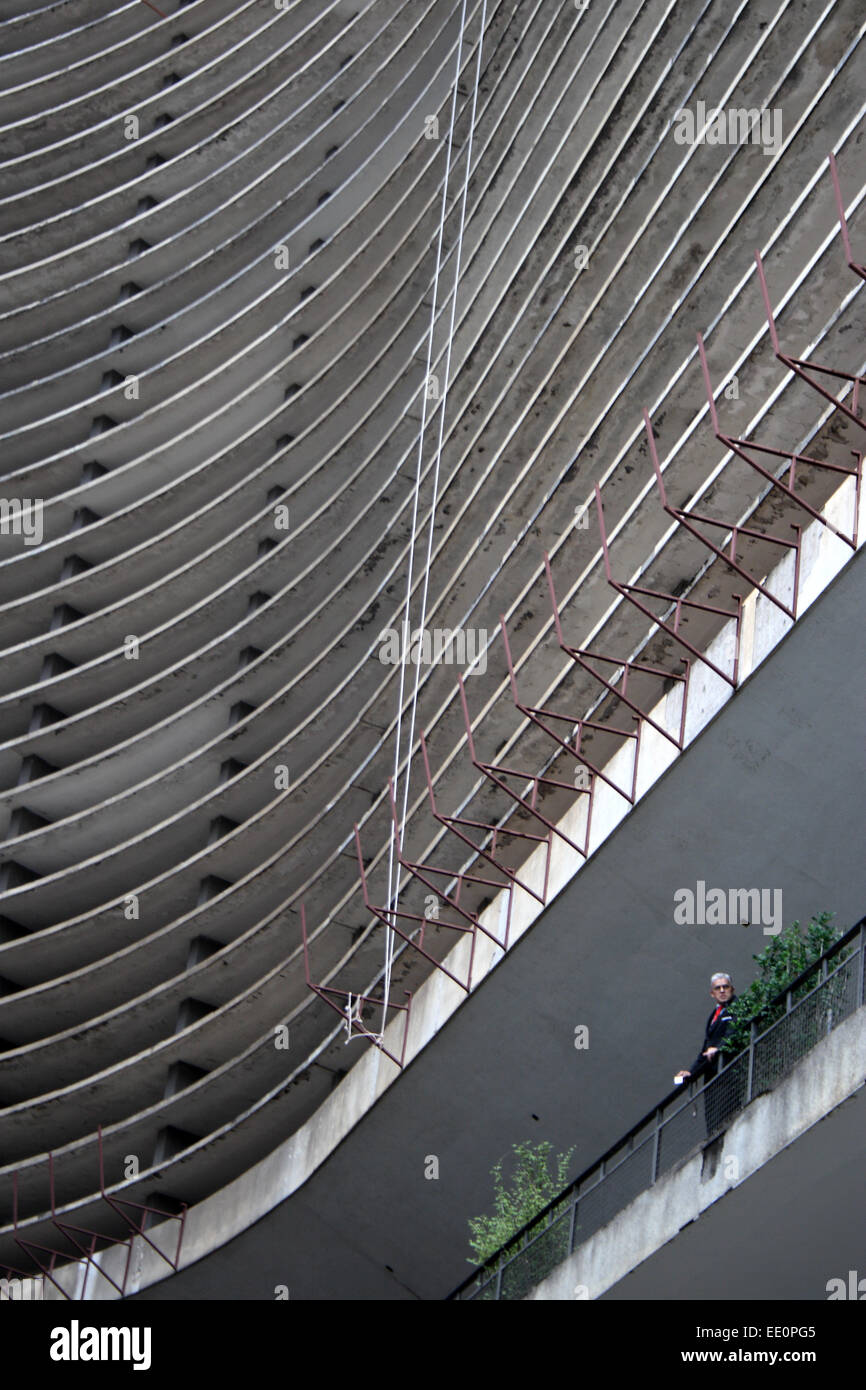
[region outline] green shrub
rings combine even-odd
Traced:
[[[771,1007],[771,1001],[789,986],[791,981],[822,955],[843,934],[830,923],[835,914],[823,912],[812,917],[804,935],[798,920],[774,938],[763,952],[753,957],[759,967],[759,976],[730,1006],[735,1023],[723,1041],[722,1050],[728,1056],[736,1055],[749,1045],[751,1022],[756,1019],[762,1032],[785,1013],[785,1000]],[[813,976],[794,991],[793,1002],[797,1002],[815,987],[817,980]],[[840,952],[834,964],[838,964],[847,957],[848,952]]]
[[[512,1145],[516,1160],[516,1167],[509,1186],[502,1177],[503,1159],[499,1160],[491,1170],[494,1181],[494,1213],[469,1219],[470,1238],[469,1243],[474,1255],[468,1262],[479,1265],[493,1258],[522,1227],[541,1211],[566,1186],[568,1169],[574,1149],[557,1156],[554,1173],[550,1171],[551,1144],[545,1140],[536,1145],[529,1141]]]

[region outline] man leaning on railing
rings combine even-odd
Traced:
[[[702,1049],[689,1068],[680,1070],[674,1078],[677,1085],[704,1075],[706,1096],[705,1103],[706,1127],[708,1136],[715,1132],[738,1106],[731,1084],[733,1077],[729,1078],[729,1082],[719,1081],[706,1090],[719,1070],[722,1042],[735,1023],[730,1007],[736,998],[730,975],[719,971],[711,977],[711,996],[715,1007],[707,1021]]]
[[[720,972],[711,977],[711,994],[715,1007],[706,1024],[704,1041],[700,1052],[690,1068],[679,1070],[674,1079],[678,1084],[706,1073],[707,1081],[716,1074],[721,1043],[733,1024],[733,1018],[729,1008],[735,998],[731,976]]]

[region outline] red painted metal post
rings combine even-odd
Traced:
[[[770,297],[760,253],[756,250],[755,255],[761,292],[763,299],[774,353],[778,359],[835,407],[841,411],[859,428],[866,430],[866,422],[856,414],[857,407],[858,389],[866,380],[858,375],[845,372],[811,361],[792,357],[781,350],[771,304]],[[824,374],[853,384],[853,409],[835,396],[819,381],[815,380],[809,375],[810,371]]]
[[[866,281],[866,266],[854,261],[851,249],[847,224],[835,157],[831,152],[829,158],[830,169],[839,220],[844,251],[846,262],[850,269]]]

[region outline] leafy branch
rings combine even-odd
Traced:
[[[503,1175],[503,1158],[490,1169],[494,1180],[494,1213],[469,1219],[470,1237],[469,1244],[476,1257],[468,1262],[482,1265],[496,1255],[519,1230],[545,1207],[566,1185],[568,1168],[575,1148],[557,1156],[554,1173],[550,1171],[551,1144],[544,1140],[536,1145],[529,1141],[512,1145],[517,1164],[510,1184],[506,1185]]]
[[[772,1001],[800,974],[816,961],[841,936],[841,930],[831,925],[834,913],[822,912],[814,916],[803,934],[799,919],[773,939],[764,951],[753,957],[759,968],[759,976],[731,1005],[734,1024],[723,1041],[722,1050],[728,1056],[736,1055],[749,1045],[751,1021],[758,1021],[763,1029],[768,1027],[785,1013],[785,1000],[773,1005]],[[808,994],[816,982],[810,978],[797,987],[793,994],[793,1003]],[[846,958],[848,952],[841,952],[837,964]]]

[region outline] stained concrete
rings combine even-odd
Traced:
[[[751,956],[768,943],[760,929],[674,926],[673,891],[683,885],[764,885],[783,890],[785,921],[830,908],[845,926],[863,914],[866,872],[859,846],[862,762],[864,650],[858,639],[866,591],[866,568],[862,552],[592,860],[304,1187],[265,1219],[200,1262],[139,1296],[153,1298],[271,1298],[276,1284],[288,1285],[292,1298],[442,1298],[466,1275],[466,1218],[490,1206],[489,1168],[516,1140],[549,1138],[560,1150],[575,1144],[574,1171],[587,1165],[668,1091],[673,1071],[689,1062],[701,1038],[712,970],[727,969],[742,986],[752,977]],[[574,1026],[582,1022],[590,1028],[590,1049],[574,1050]],[[423,1178],[427,1155],[440,1158],[439,1180]]]

